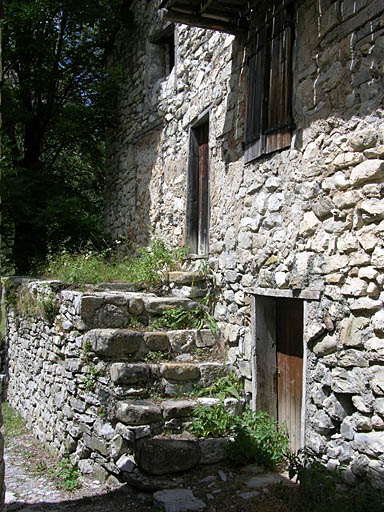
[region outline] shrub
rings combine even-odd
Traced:
[[[343,467],[333,470],[327,469],[318,457],[308,449],[304,449],[288,456],[290,478],[296,476],[300,484],[295,493],[291,493],[281,487],[278,491],[282,498],[289,502],[290,507],[298,512],[306,512],[310,507],[313,512],[345,511],[354,512],[382,512],[384,508],[384,490],[375,489],[366,479],[362,479],[353,487],[343,485],[342,473]]]
[[[226,409],[223,402],[210,406],[197,406],[194,411],[194,418],[189,430],[198,437],[220,437],[229,435],[234,437],[234,441],[228,444],[227,455],[230,460],[237,464],[246,464],[255,462],[269,469],[273,469],[284,460],[285,454],[288,449],[288,438],[284,430],[278,427],[276,421],[265,412],[256,413],[247,407],[241,416],[233,416]]]
[[[240,419],[236,424],[235,431],[235,442],[228,445],[228,458],[235,463],[240,464],[245,464],[255,462],[271,470],[275,469],[278,464],[282,463],[288,450],[288,437],[284,429],[278,427],[277,422],[267,412],[255,412],[246,407]]]

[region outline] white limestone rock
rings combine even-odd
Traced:
[[[331,336],[327,335],[320,341],[316,343],[313,349],[313,351],[317,357],[323,357],[332,353],[336,352],[339,339],[335,336]]]
[[[356,166],[352,171],[350,179],[351,184],[356,187],[368,182],[381,180],[384,176],[384,161],[377,159],[371,159],[363,162]]]

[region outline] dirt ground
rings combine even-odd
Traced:
[[[63,489],[57,471],[57,462],[36,441],[30,433],[21,433],[16,438],[8,439],[5,453],[7,494],[6,499],[8,511],[30,512],[35,511],[48,512],[159,512],[164,509],[154,504],[152,492],[141,492],[126,484],[115,484],[112,488],[93,480],[80,478],[81,486],[71,491]],[[277,498],[267,486],[255,487],[255,476],[250,468],[246,471],[223,465],[212,465],[198,468],[183,475],[176,475],[183,479],[182,487],[190,490],[205,503],[207,512],[231,511],[238,512],[288,512],[283,500]]]

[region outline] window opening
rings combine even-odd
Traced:
[[[156,45],[159,50],[159,58],[161,63],[162,71],[162,76],[166,77],[170,74],[175,65],[175,54],[176,50],[174,25],[172,24],[162,31],[155,34],[150,38],[150,42],[155,45]]]

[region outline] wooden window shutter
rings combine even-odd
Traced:
[[[270,65],[268,95],[266,99],[266,123],[263,131],[266,135],[266,152],[270,152],[288,146],[291,140],[292,118],[292,47],[292,28],[285,10],[274,18],[274,22],[273,35],[270,46]]]
[[[248,94],[245,147],[245,162],[247,163],[261,155],[289,146],[291,141],[291,131],[293,126],[292,113],[292,64],[293,32],[293,15],[289,7],[277,13],[259,32],[257,36],[256,53],[251,57],[249,67]]]
[[[250,58],[249,66],[248,87],[248,98],[246,124],[246,161],[250,161],[260,155],[263,151],[263,139],[262,135],[263,131],[264,118],[265,74],[266,52],[265,40],[259,35],[258,42],[258,47],[255,55]]]

